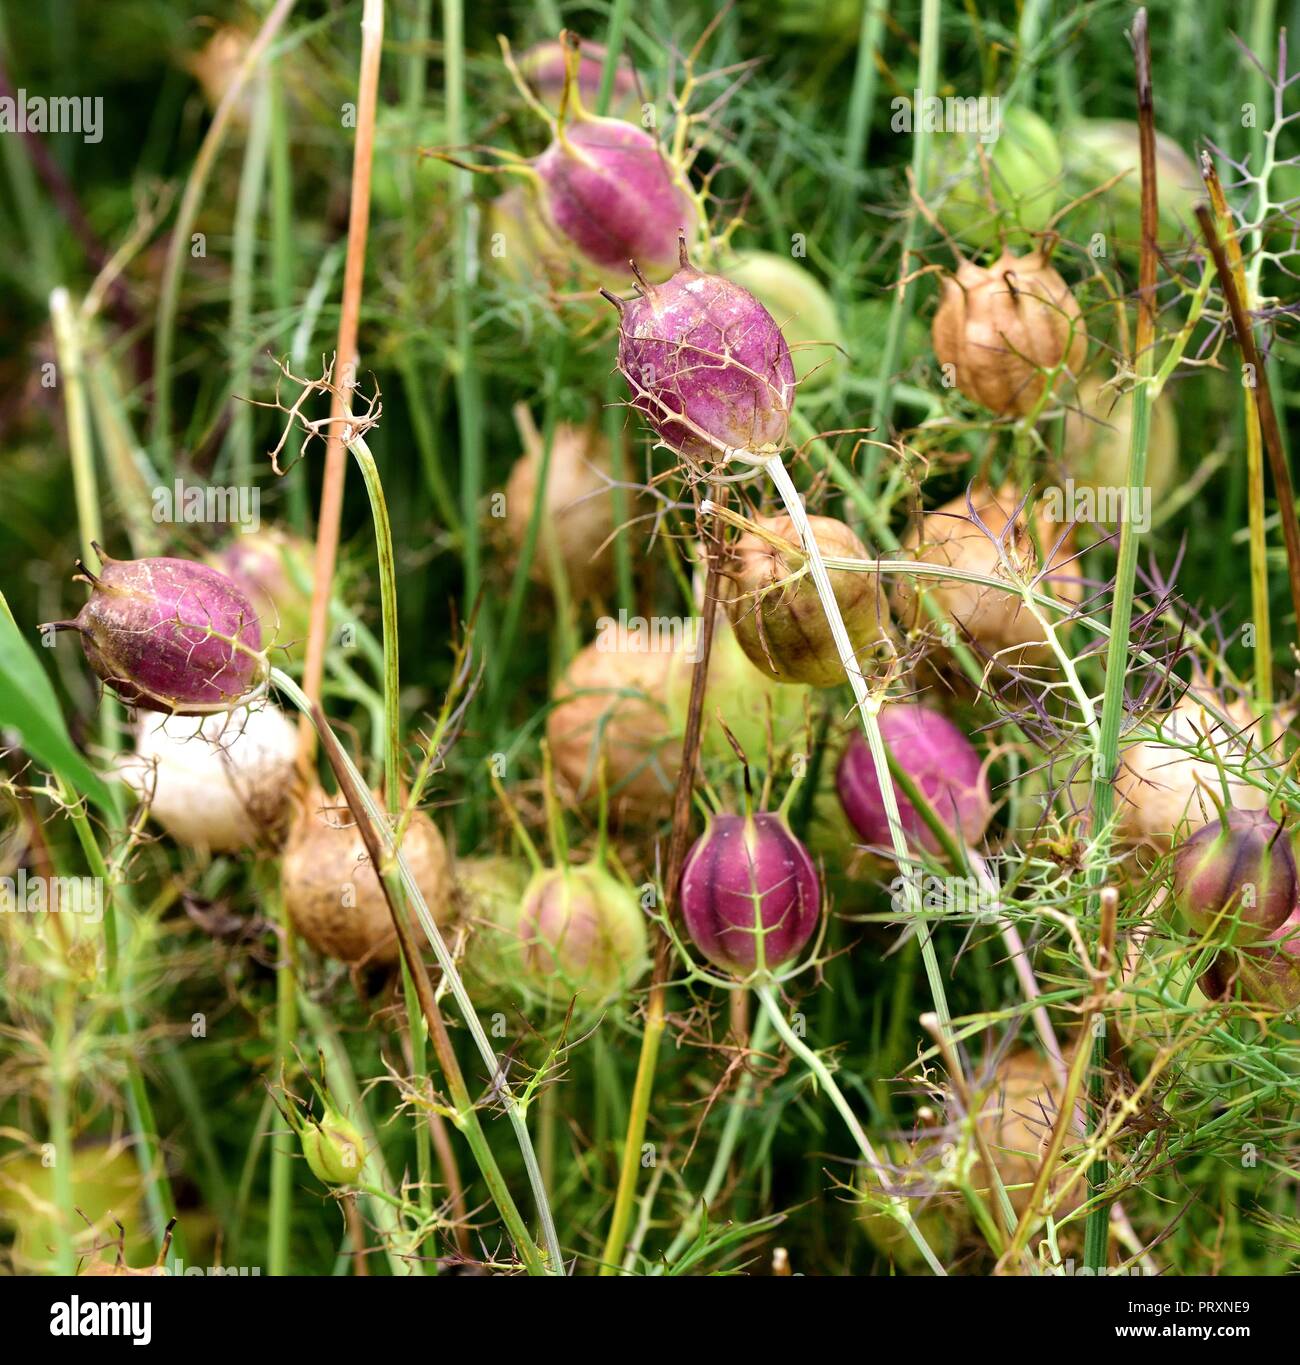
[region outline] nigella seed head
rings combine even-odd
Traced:
[[[584,63],[577,37],[567,32],[539,67],[525,57],[525,65],[547,73],[548,88],[540,101],[503,42],[503,52],[523,96],[552,129],[552,141],[531,163],[513,159],[506,168],[527,177],[542,225],[556,244],[575,254],[577,266],[606,278],[614,272],[626,280],[636,270],[628,265],[633,259],[659,277],[671,271],[677,259],[677,229],[697,230],[698,212],[685,171],[674,164],[656,138],[644,128],[621,119],[592,115],[583,105],[584,94],[590,94],[590,82],[583,83]],[[562,72],[555,69],[557,51],[563,60]],[[547,98],[559,104],[553,114]]]
[[[1174,901],[1189,927],[1197,933],[1211,933],[1243,943],[1265,937],[1280,927],[1296,908],[1298,892],[1296,860],[1282,826],[1265,811],[1228,808],[1220,820],[1210,822],[1181,844],[1173,856]]]
[[[969,845],[983,837],[992,815],[992,802],[987,778],[978,752],[953,722],[936,710],[916,704],[895,702],[883,707],[879,719],[881,733],[894,760],[910,778],[943,824]],[[837,787],[843,809],[860,836],[870,845],[887,847],[891,840],[883,796],[869,747],[856,731],[844,752],[837,773]],[[941,852],[941,843],[912,803],[895,784],[895,794],[901,826],[910,845],[934,854]]]
[[[931,326],[934,348],[940,366],[951,366],[956,386],[968,397],[1000,416],[1022,416],[1034,411],[1043,395],[1048,373],[1061,367],[1078,376],[1087,354],[1087,333],[1077,301],[1058,272],[1037,251],[1018,258],[1006,250],[990,268],[964,259],[954,276],[944,279],[940,304]]]
[[[651,285],[642,279],[639,293],[631,302],[608,296],[620,309],[619,366],[632,392],[631,405],[641,411],[664,445],[686,458],[704,463],[740,459],[763,461],[784,449],[796,390],[794,366],[781,328],[754,295],[734,281],[698,270],[689,262],[684,231],[679,237],[679,270],[663,284]]]
[[[78,631],[91,669],[126,703],[146,710],[184,714],[203,714],[230,709],[257,693],[266,682],[267,667],[258,615],[246,596],[226,574],[197,562],[163,557],[126,561],[109,560],[100,550],[103,566],[98,577],[83,568],[81,576],[92,586],[91,594],[75,621],[54,623],[54,628]]]
[[[821,920],[821,891],[819,877],[807,851],[778,813],[763,812],[747,816],[728,814],[714,816],[689,853],[683,871],[680,902],[684,924],[696,948],[712,963],[743,978],[758,970],[772,971],[795,958],[812,938]]]
[[[595,1008],[623,997],[636,983],[648,967],[645,919],[634,891],[595,863],[539,871],[524,890],[517,931],[526,987],[554,1001],[577,995],[580,1008]]]

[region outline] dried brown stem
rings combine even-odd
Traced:
[[[330,424],[317,529],[312,603],[304,666],[303,690],[314,703],[320,700],[328,626],[328,611],[338,547],[346,464],[343,428],[349,405],[347,396],[354,383],[368,225],[377,92],[383,37],[383,0],[366,0],[362,20],[362,48],[344,280],[336,353],[341,379],[332,395]],[[300,722],[300,750],[305,760],[315,753],[315,733],[305,715]]]

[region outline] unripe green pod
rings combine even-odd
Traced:
[[[1096,233],[1104,233],[1117,249],[1137,252],[1141,238],[1141,190],[1139,128],[1136,122],[1121,120],[1080,120],[1069,126],[1061,138],[1067,192],[1072,199],[1086,195],[1122,172],[1127,172],[1104,192],[1072,210],[1062,225],[1074,241],[1085,241]],[[1158,241],[1169,246],[1195,228],[1194,205],[1203,195],[1201,178],[1192,159],[1171,139],[1157,131],[1155,141],[1158,206]]]
[[[350,1185],[358,1181],[365,1158],[364,1141],[357,1127],[336,1110],[328,1108],[321,1120],[307,1119],[300,1131],[300,1139],[307,1164],[319,1180],[328,1185]]]
[[[998,245],[999,228],[1016,227],[1026,236],[1044,229],[1058,204],[1062,171],[1061,154],[1051,128],[1036,114],[1020,106],[1001,112],[997,139],[983,145],[988,167],[987,178],[979,156],[980,135],[977,131],[934,134],[935,161],[932,167],[932,185],[947,189],[938,207],[938,217],[947,231],[967,246],[984,249]],[[990,194],[996,209],[989,209]]]
[[[543,870],[534,875],[525,891],[517,930],[521,951],[522,979],[530,990],[560,1005],[576,994],[581,1009],[596,1008],[622,997],[641,978],[648,966],[646,922],[634,891],[597,864]]]
[[[1078,486],[1097,490],[1126,488],[1128,476],[1128,458],[1132,420],[1132,392],[1103,387],[1101,378],[1091,374],[1079,381],[1076,394],[1068,400],[1064,430],[1065,470]],[[1147,459],[1146,484],[1153,505],[1163,497],[1176,477],[1178,460],[1178,425],[1176,411],[1169,393],[1162,393],[1151,407]]]

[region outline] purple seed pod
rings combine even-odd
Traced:
[[[992,813],[991,795],[980,757],[965,735],[946,716],[928,707],[907,703],[892,703],[882,708],[879,719],[882,736],[896,763],[907,773],[943,823],[969,845],[978,841],[987,829]],[[844,752],[837,773],[837,788],[844,811],[861,838],[869,844],[889,847],[890,835],[881,791],[871,753],[862,735],[855,732]],[[894,785],[901,826],[912,847],[934,854],[941,853],[941,844],[909,799]]]
[[[778,813],[760,813],[747,817],[731,814],[714,816],[687,856],[682,878],[680,904],[687,931],[698,950],[714,964],[744,977],[760,964],[770,971],[795,958],[813,935],[821,919],[821,885],[811,857]]]
[[[1257,946],[1247,949],[1240,955],[1239,964],[1242,997],[1288,1012],[1300,1006],[1300,910],[1295,910],[1284,922],[1267,935]]]
[[[783,332],[766,308],[747,289],[723,277],[698,271],[689,262],[684,233],[679,240],[679,270],[663,284],[652,285],[639,276],[638,296],[629,302],[602,290],[621,313],[618,363],[632,393],[631,405],[642,412],[663,443],[686,458],[701,461],[724,461],[732,456],[761,461],[784,449],[796,388],[794,365]]]
[[[516,65],[503,39],[505,59],[523,96],[552,131],[551,144],[531,162],[500,152],[507,171],[524,176],[532,186],[541,222],[559,245],[570,247],[589,272],[628,278],[632,259],[659,277],[667,274],[676,266],[678,230],[695,231],[699,215],[686,172],[667,156],[655,136],[636,124],[591,114],[583,105],[584,61],[576,36],[567,32],[548,51],[525,57],[525,71]],[[554,97],[555,51],[563,56],[562,86],[558,98],[558,112],[553,114],[545,100]],[[549,86],[540,99],[528,82],[540,72]]]
[[[1221,1003],[1236,998],[1248,1004],[1267,1006],[1289,1012],[1300,1005],[1300,910],[1296,910],[1281,924],[1255,945],[1240,952],[1229,950],[1221,951],[1198,981],[1199,988],[1208,999]]]
[[[668,273],[677,261],[677,234],[683,225],[693,232],[697,219],[695,204],[654,137],[639,127],[619,120],[590,116],[579,108],[578,115],[561,127],[552,143],[532,165],[539,181],[542,216],[559,238],[573,246],[588,265],[603,273],[616,272],[626,277],[632,259],[655,274]]]
[[[75,621],[54,623],[54,628],[78,631],[90,667],[125,703],[147,710],[183,714],[202,714],[230,708],[254,694],[264,684],[267,668],[257,614],[244,593],[223,573],[196,562],[163,557],[126,561],[111,560],[96,548],[104,564],[98,577],[81,566],[80,578],[92,585],[91,595]]]
[[[1296,906],[1298,889],[1296,860],[1281,825],[1265,811],[1229,808],[1222,819],[1207,824],[1179,846],[1173,857],[1174,901],[1188,926],[1196,933],[1215,932],[1243,943],[1265,937],[1285,922]]]
[[[562,101],[570,61],[564,42],[557,40],[547,40],[534,45],[520,56],[518,66],[525,79],[548,109],[558,110]],[[603,45],[590,40],[578,40],[580,58],[576,80],[578,90],[583,100],[594,107],[601,87],[607,50]],[[609,113],[613,116],[629,115],[641,102],[635,71],[625,57],[616,64],[610,98]]]

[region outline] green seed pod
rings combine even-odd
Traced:
[[[997,246],[1000,228],[1015,227],[1025,236],[1043,230],[1057,207],[1062,173],[1061,154],[1052,130],[1037,114],[1017,106],[1002,112],[996,140],[981,144],[979,131],[942,133],[934,135],[935,156],[931,184],[946,192],[938,207],[938,217],[949,233],[967,246],[982,250]]]
[[[517,931],[522,953],[522,979],[527,988],[558,1005],[577,994],[581,1008],[597,1008],[622,997],[641,978],[648,966],[645,918],[633,890],[596,864],[538,871],[525,890]]]
[[[1141,237],[1141,195],[1139,129],[1136,122],[1120,120],[1081,120],[1069,126],[1062,138],[1067,193],[1072,198],[1079,198],[1122,173],[1127,172],[1103,193],[1083,203],[1062,222],[1071,239],[1085,241],[1096,233],[1104,233],[1117,250],[1138,251]],[[1169,247],[1195,226],[1193,206],[1204,193],[1200,176],[1192,161],[1173,140],[1157,132],[1155,141],[1158,203],[1158,240]]]
[[[309,1167],[319,1180],[328,1185],[349,1185],[357,1182],[365,1159],[364,1141],[357,1127],[335,1109],[329,1106],[320,1120],[310,1119],[304,1122],[299,1132],[303,1152]]]

